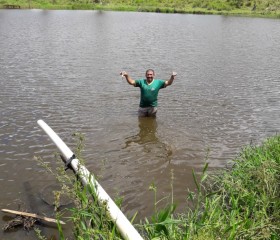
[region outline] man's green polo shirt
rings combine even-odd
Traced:
[[[157,104],[157,99],[159,91],[162,88],[164,88],[165,82],[164,80],[156,79],[154,79],[149,85],[146,80],[146,79],[135,80],[135,87],[140,87],[141,91],[140,107],[157,107],[158,103]]]

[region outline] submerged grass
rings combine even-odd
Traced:
[[[280,239],[280,136],[275,136],[266,140],[262,145],[245,147],[234,161],[231,169],[223,169],[215,173],[207,174],[208,163],[206,164],[201,174],[192,173],[196,187],[196,192],[189,191],[187,198],[188,205],[183,213],[175,214],[176,206],[173,201],[172,191],[173,185],[173,172],[171,179],[171,195],[170,204],[163,208],[158,207],[157,190],[156,186],[152,184],[150,188],[154,193],[154,214],[148,218],[136,225],[144,239],[192,239],[197,240],[214,239]],[[106,206],[98,203],[95,199],[94,189],[86,189],[80,185],[78,181],[75,181],[75,188],[72,194],[76,206],[70,210],[72,215],[70,219],[74,225],[74,233],[75,239],[122,239],[114,224],[109,218],[106,212]],[[60,227],[60,238],[64,239],[62,230]]]

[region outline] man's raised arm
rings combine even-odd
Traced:
[[[132,79],[127,73],[128,72],[122,71],[121,70],[120,75],[124,76],[129,84],[135,86],[135,80]]]
[[[172,74],[169,80],[165,81],[165,83],[164,87],[170,86],[173,82],[175,78],[175,76],[178,74],[176,72],[172,72]]]

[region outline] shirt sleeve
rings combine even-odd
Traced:
[[[160,79],[161,84],[161,88],[165,88],[165,80]]]
[[[137,79],[139,80],[135,80],[135,87],[140,87],[141,83],[141,80]]]

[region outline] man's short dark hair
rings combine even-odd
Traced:
[[[152,71],[154,76],[155,73],[153,69],[148,69],[147,71],[146,69],[146,74],[151,71]]]

